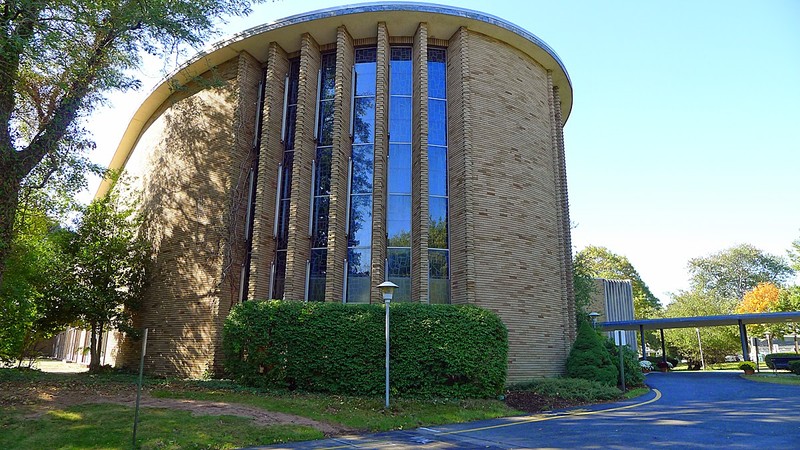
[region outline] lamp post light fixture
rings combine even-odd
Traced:
[[[592,312],[587,315],[590,317],[592,323],[592,327],[595,328],[596,328],[597,320],[598,317],[602,315],[601,314],[597,312]]]
[[[389,308],[394,290],[399,286],[387,280],[377,286],[381,293],[385,304],[385,408],[389,408],[389,382],[390,364],[389,360],[390,350],[390,317]]]

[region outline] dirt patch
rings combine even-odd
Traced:
[[[588,404],[589,403],[576,400],[569,400],[541,395],[533,392],[523,391],[512,391],[506,393],[505,401],[507,405],[516,409],[530,413],[535,413],[574,407]]]
[[[109,403],[125,405],[135,407],[136,390],[134,386],[120,383],[105,383],[101,385],[88,385],[80,383],[55,384],[43,382],[32,384],[28,382],[11,382],[0,382],[0,407],[11,406],[24,406],[29,412],[28,417],[38,417],[48,411],[81,404]],[[144,407],[163,408],[188,411],[196,415],[228,415],[245,417],[253,419],[255,423],[265,426],[274,425],[298,425],[309,426],[319,430],[327,436],[341,435],[353,431],[348,428],[295,415],[270,411],[251,406],[233,403],[180,399],[155,398],[145,389],[142,393],[140,405]]]

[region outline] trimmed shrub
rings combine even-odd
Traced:
[[[542,395],[570,400],[574,400],[592,402],[606,401],[619,399],[622,394],[618,388],[594,381],[576,378],[544,378],[533,380],[528,382],[511,385],[508,389],[509,392],[522,391],[533,392]]]
[[[773,369],[775,369],[772,363],[772,359],[776,357],[795,357],[800,356],[796,353],[772,353],[764,356],[764,361],[768,368],[775,370]]]
[[[384,392],[385,357],[384,306],[379,304],[365,305],[345,305],[338,303],[308,303],[289,301],[249,301],[236,306],[227,318],[223,332],[223,347],[226,369],[231,377],[246,385],[354,395],[376,395]],[[393,395],[462,398],[495,396],[502,392],[506,377],[508,345],[506,328],[496,314],[470,305],[426,305],[415,303],[391,304],[391,359],[390,386]]]
[[[622,345],[624,373],[626,387],[635,386],[640,386],[644,385],[644,378],[638,358],[638,353],[634,351],[627,345]],[[619,347],[611,338],[605,338],[605,346],[611,355],[611,359],[617,371],[617,379],[619,379]]]
[[[794,361],[789,361],[788,364],[789,370],[793,373],[797,375],[800,375],[800,361],[796,360]]]
[[[594,330],[588,322],[584,321],[579,324],[577,336],[566,363],[566,376],[570,378],[579,378],[598,382],[610,386],[616,386],[618,377],[618,373],[609,353],[603,343],[604,339]]]
[[[754,362],[750,361],[744,361],[740,363],[739,362],[738,368],[741,370],[750,370],[755,371],[756,369],[756,365]]]

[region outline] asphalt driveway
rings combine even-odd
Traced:
[[[646,381],[654,390],[649,394],[629,402],[599,405],[590,408],[564,411],[554,413],[417,429],[288,444],[262,448],[321,449],[325,448],[398,449],[424,448],[433,449],[500,449],[523,448],[567,449],[716,448],[800,448],[800,387],[753,382],[741,378],[738,372],[673,372],[648,374]]]

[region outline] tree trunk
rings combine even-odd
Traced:
[[[99,368],[98,346],[97,331],[98,328],[96,323],[92,323],[91,328],[90,351],[90,359],[89,372],[97,372]]]
[[[8,155],[5,149],[0,149],[0,184],[0,285],[2,285],[7,259],[9,257],[14,233],[14,226],[18,201],[21,179],[18,173],[18,166],[16,159],[12,155]]]

